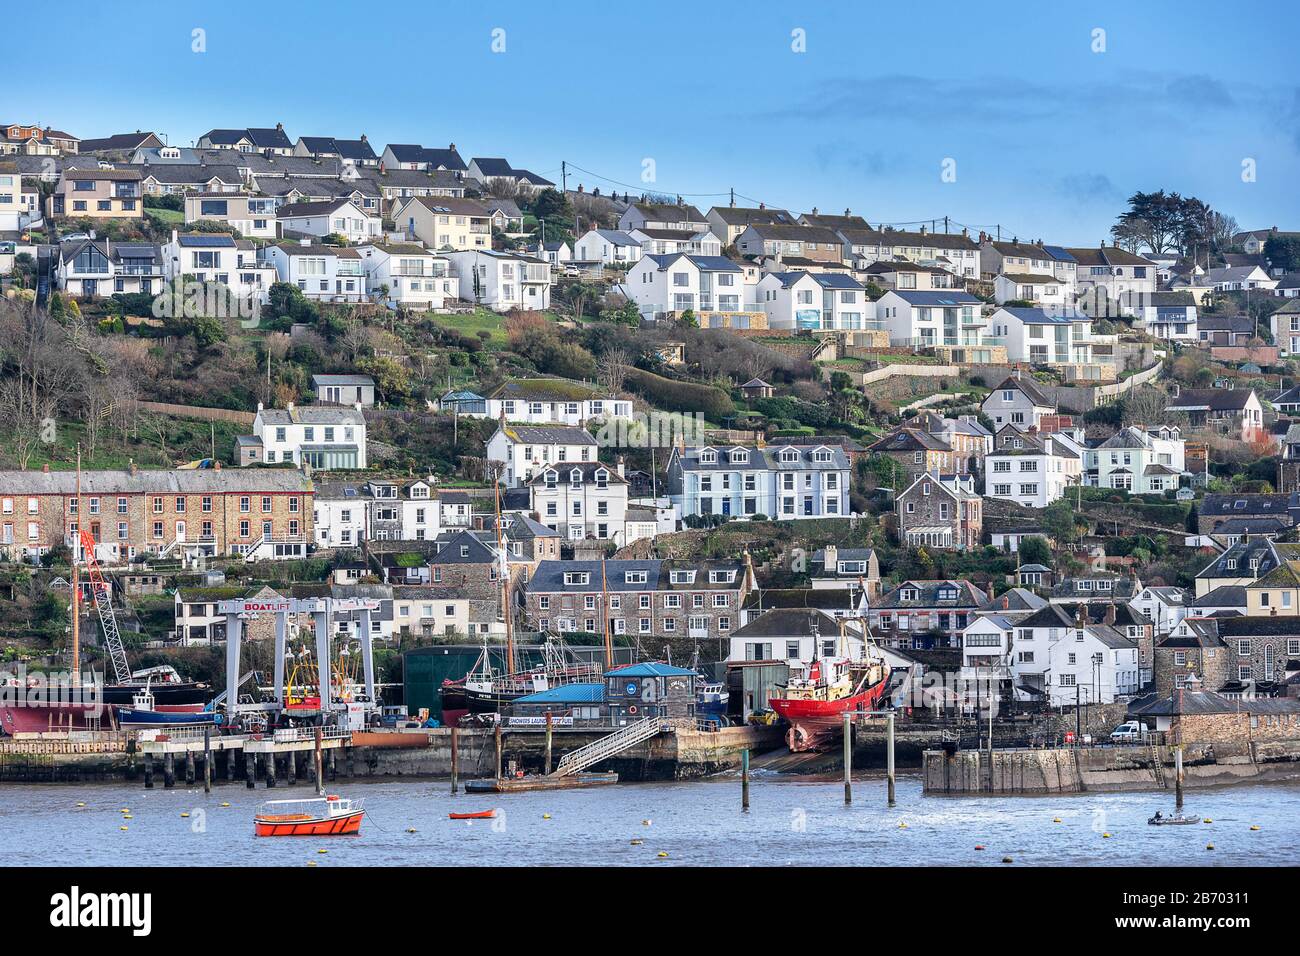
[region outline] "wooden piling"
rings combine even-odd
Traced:
[[[289,786],[295,786],[297,778],[297,752],[290,752],[286,757],[285,765],[286,769],[286,784]]]
[[[852,765],[852,747],[853,737],[852,716],[846,712],[843,719],[843,727],[844,803],[849,806],[852,802],[852,785],[851,781]]]
[[[267,752],[265,758],[265,784],[267,788],[275,788],[277,784],[276,776],[277,772],[275,755],[271,752]]]
[[[896,790],[895,759],[895,717],[892,712],[888,715],[887,730],[887,781],[888,803],[889,808],[895,806]]]
[[[748,811],[750,803],[749,798],[749,773],[750,751],[746,749],[741,752],[742,811]]]
[[[154,786],[154,762],[152,753],[146,753],[144,765],[144,785],[146,789],[152,789]]]
[[[187,786],[191,786],[195,783],[196,777],[196,765],[194,751],[187,749],[185,754],[184,777]]]
[[[497,780],[501,779],[502,775],[503,745],[502,729],[499,724],[495,728],[495,776]]]
[[[213,772],[212,763],[213,753],[211,747],[211,743],[210,728],[204,728],[204,754],[203,758],[204,770],[204,787],[205,793],[211,793]]]
[[[164,754],[164,786],[167,790],[173,788],[175,784],[175,776],[174,753],[168,752]]]
[[[245,777],[247,790],[255,788],[255,776],[256,772],[255,757],[252,753],[245,751],[244,756]]]
[[[451,772],[451,793],[456,794],[458,785],[457,783],[458,777],[458,727],[452,726],[450,730],[450,750]]]
[[[1183,749],[1181,743],[1175,750],[1175,773],[1176,795],[1176,811],[1182,812],[1184,796],[1183,791]]]
[[[332,782],[336,779],[337,769],[336,762],[337,749],[330,749],[328,759],[328,779]]]
[[[546,715],[545,747],[544,772],[548,776],[552,771],[552,751],[553,737],[552,714],[548,711]]]

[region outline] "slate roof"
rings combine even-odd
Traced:
[[[605,588],[612,592],[645,592],[665,590],[736,590],[744,584],[744,568],[740,561],[670,561],[662,559],[612,559],[604,562]],[[602,562],[598,560],[542,560],[524,589],[529,593],[551,593],[562,592],[583,593],[602,588]],[[695,583],[688,585],[673,585],[669,576],[673,570],[694,570],[698,572]],[[734,582],[709,582],[709,571],[723,570],[735,572]],[[565,584],[565,573],[585,573],[589,576],[587,584]],[[646,572],[645,583],[627,582],[625,575],[629,572]]]
[[[748,593],[742,605],[745,610],[810,609],[828,612],[834,611],[849,612],[856,610],[861,599],[861,592],[855,593],[851,588],[826,588],[755,589]]]
[[[903,290],[891,290],[888,294],[899,296],[911,305],[918,306],[978,306],[982,304],[981,300],[963,291],[955,290],[937,290],[925,291]]]
[[[994,392],[1009,389],[1017,389],[1030,399],[1035,406],[1055,408],[1057,403],[1047,397],[1032,378],[1024,377],[1019,378],[1011,376],[1005,379],[992,390]]]
[[[1016,318],[1024,324],[1033,325],[1069,325],[1074,323],[1091,322],[1090,318],[1085,315],[1061,315],[1050,313],[1038,308],[1014,307],[1001,306],[999,311],[1008,313]]]
[[[355,408],[338,406],[296,406],[291,409],[262,409],[259,414],[263,423],[271,425],[302,424],[322,424],[326,425],[343,424],[364,424],[364,415]]]
[[[134,474],[125,470],[105,470],[83,471],[81,477],[83,496],[125,493],[219,494],[225,492],[304,493],[312,489],[311,481],[300,471],[292,469],[223,469],[206,469],[139,470]],[[0,487],[15,495],[72,495],[76,493],[76,475],[74,471],[30,471],[0,471]]]
[[[816,636],[823,638],[839,638],[839,621],[820,610],[811,608],[785,607],[766,611],[746,625],[733,631],[732,638],[760,638],[764,637],[789,638]]]
[[[426,163],[451,170],[465,171],[467,167],[457,150],[453,148],[439,149],[410,144],[388,144],[388,148],[399,162]]]
[[[142,147],[145,141],[156,135],[152,132],[138,132],[115,134],[108,137],[82,140],[79,145],[79,151],[83,153],[112,150],[133,150]]]
[[[765,208],[761,209],[744,207],[721,206],[711,208],[710,213],[715,215],[728,225],[740,226],[761,223],[784,223],[793,224],[796,220],[787,210],[774,208]]]
[[[1182,389],[1178,396],[1171,398],[1166,406],[1167,410],[1174,410],[1208,408],[1215,411],[1239,411],[1244,409],[1254,392],[1250,389]]]
[[[1243,494],[1217,493],[1205,495],[1198,507],[1198,514],[1202,516],[1239,516],[1288,515],[1290,494],[1263,494],[1247,493]]]
[[[900,609],[921,608],[976,609],[988,602],[988,596],[986,592],[966,580],[909,580],[885,594],[873,605],[874,609]],[[957,595],[955,599],[939,600],[939,590],[954,588]],[[915,599],[904,600],[901,593],[906,589],[915,589],[920,592]]]
[[[660,270],[666,269],[681,258],[685,258],[702,271],[709,272],[742,272],[742,268],[730,259],[722,256],[711,256],[693,255],[685,253],[674,253],[663,255],[649,255],[645,257],[656,263]]]
[[[584,429],[577,426],[505,425],[498,428],[508,439],[517,443],[532,444],[597,445],[597,440]]]
[[[695,206],[687,204],[633,202],[632,206],[640,212],[647,221],[706,223],[706,219]]]
[[[152,179],[161,184],[177,185],[182,184],[204,184],[215,178],[230,184],[242,184],[245,179],[235,165],[177,164],[167,164],[158,166],[148,165],[138,167],[144,179]],[[243,195],[238,193],[229,193],[228,198]]]
[[[950,446],[940,438],[919,428],[900,426],[869,446],[869,450],[877,453],[890,452],[904,452],[921,450],[950,451]]]
[[[871,245],[908,246],[950,249],[977,250],[980,246],[967,235],[954,233],[924,233],[893,230],[882,230],[851,228],[841,228],[841,234],[851,245]]]
[[[1234,585],[1222,585],[1211,590],[1204,595],[1194,598],[1190,605],[1195,608],[1210,607],[1246,607],[1246,590],[1244,586]]]

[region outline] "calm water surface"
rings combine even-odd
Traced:
[[[919,777],[899,777],[896,808],[886,808],[884,779],[870,776],[855,781],[853,806],[844,807],[841,781],[758,774],[751,782],[751,810],[741,812],[739,779],[731,776],[687,783],[624,784],[591,790],[501,795],[450,795],[446,781],[337,782],[334,791],[364,800],[369,815],[359,836],[338,838],[254,838],[252,812],[263,799],[313,796],[309,787],[246,790],[243,785],[217,785],[211,795],[185,788],[144,790],[140,784],[34,785],[0,786],[0,852],[10,867],[27,864],[118,865],[394,865],[763,865],[1000,864],[1005,855],[1025,865],[1294,865],[1300,862],[1300,780],[1190,792],[1186,808],[1213,823],[1180,827],[1149,827],[1145,820],[1156,809],[1172,812],[1172,792],[985,799],[922,796]],[[447,812],[500,808],[499,820],[449,821]],[[122,807],[132,812],[124,832]]]

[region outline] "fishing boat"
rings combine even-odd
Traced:
[[[206,704],[212,695],[210,686],[205,683],[184,680],[170,664],[133,671],[127,681],[103,685],[102,696],[105,703],[117,706],[132,705],[134,695],[143,687],[147,687],[154,696],[157,705],[161,708],[198,705]]]
[[[696,710],[697,714],[725,715],[728,709],[729,693],[724,683],[708,681],[702,677],[698,677],[696,683]]]
[[[841,727],[846,713],[876,710],[888,687],[890,668],[883,656],[870,640],[866,642],[862,659],[853,659],[845,654],[844,625],[841,621],[840,654],[822,657],[812,662],[805,676],[792,677],[784,687],[769,695],[769,706],[790,724],[785,738],[791,752],[814,750]]]
[[[215,726],[218,716],[216,712],[211,710],[198,711],[170,710],[159,710],[150,688],[147,686],[133,696],[131,708],[119,707],[117,713],[119,726],[125,728],[148,727],[152,728],[190,726]]]
[[[449,819],[456,820],[491,819],[497,817],[497,809],[490,810],[464,813],[448,813]]]
[[[255,813],[255,836],[328,836],[358,834],[364,812],[361,800],[344,799],[336,795],[328,795],[321,798],[266,801],[259,805]]]
[[[469,712],[465,689],[465,677],[458,680],[445,679],[441,687],[441,701],[442,723],[447,726],[457,726],[461,717],[466,716]]]
[[[518,698],[572,683],[603,682],[603,669],[599,664],[573,659],[561,645],[553,641],[548,641],[542,646],[544,663],[523,671],[505,674],[494,671],[486,646],[481,654],[475,666],[465,678],[463,686],[466,706],[470,714],[498,713]],[[444,714],[446,705],[444,696]]]

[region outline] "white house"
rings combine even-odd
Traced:
[[[280,206],[276,213],[281,235],[287,237],[313,236],[318,238],[339,234],[353,244],[375,239],[382,235],[382,220],[379,215],[365,210],[350,200],[331,200],[322,202],[298,202]]]
[[[1091,318],[1082,314],[1060,314],[1037,308],[1013,307],[1001,307],[994,312],[989,320],[990,333],[994,338],[1005,341],[1008,360],[1012,362],[1029,362],[1035,364],[1087,364],[1092,362]]]
[[[1095,447],[1085,450],[1084,484],[1129,491],[1135,494],[1162,494],[1179,486],[1180,477],[1185,470],[1185,443],[1177,426],[1162,425],[1148,428],[1129,426],[1122,428]]]
[[[633,264],[642,256],[642,245],[637,239],[627,233],[617,230],[591,229],[575,242],[575,258],[580,261],[599,261],[606,265],[620,266]]]
[[[431,479],[421,479],[406,484],[401,490],[399,499],[401,508],[401,540],[430,541],[437,539],[441,531],[441,507],[438,497],[434,493]]]
[[[367,276],[367,285],[372,294],[379,296],[384,288],[383,301],[392,307],[415,309],[444,309],[458,300],[460,279],[452,273],[450,260],[419,245],[404,243],[367,243],[356,248]]]
[[[444,253],[459,281],[459,296],[461,300],[478,303],[496,311],[507,311],[512,309],[543,310],[550,306],[550,264],[544,260],[519,254],[482,249],[469,251],[451,251]]]
[[[1130,607],[1143,615],[1154,624],[1156,637],[1169,634],[1193,611],[1188,594],[1182,588],[1146,586],[1129,603]]]
[[[569,426],[539,426],[506,424],[499,427],[486,444],[486,456],[489,462],[501,463],[503,467],[497,479],[509,487],[523,487],[544,467],[596,461],[598,445],[594,437],[582,428]]]
[[[1118,300],[1131,293],[1151,293],[1156,291],[1158,266],[1149,260],[1113,245],[1103,245],[1096,248],[1068,248],[1064,250],[1077,261],[1077,292],[1102,300]]]
[[[628,506],[628,482],[619,472],[603,464],[594,461],[553,464],[537,472],[528,483],[531,508],[540,522],[571,540],[581,540],[585,538],[612,539],[621,544],[628,543],[625,528]]]
[[[1273,341],[1279,348],[1281,355],[1286,356],[1300,355],[1300,299],[1292,298],[1270,315],[1268,320]]]
[[[982,275],[981,247],[965,233],[940,233],[928,231],[923,227],[918,233],[889,229],[874,229],[846,226],[836,227],[845,247],[845,258],[859,268],[864,268],[876,262],[903,259],[918,263],[939,266],[949,270],[961,278],[978,280]]]
[[[673,255],[644,255],[629,272],[623,287],[627,296],[636,303],[642,315],[657,318],[669,313],[679,314],[691,309],[697,314],[716,312],[730,313],[741,312],[745,306],[743,271],[734,261],[721,256]],[[701,316],[700,326],[707,325]]]
[[[237,449],[241,466],[290,462],[300,467],[305,463],[316,470],[361,469],[366,468],[366,423],[361,407],[308,406],[296,407],[291,403],[284,409],[267,409],[259,402],[252,435],[237,438]]]
[[[627,207],[620,216],[617,228],[625,232],[630,232],[635,229],[678,229],[693,233],[709,230],[709,221],[694,205],[679,203],[674,204],[666,203],[634,202]]]
[[[278,278],[274,266],[258,259],[258,253],[251,241],[217,233],[180,234],[173,229],[171,240],[162,246],[162,264],[165,276],[170,282],[182,276],[201,282],[218,282],[228,287],[234,295],[247,299],[255,297],[265,304],[271,286]]]
[[[1117,696],[1135,694],[1141,685],[1137,643],[1111,624],[1091,622],[1072,617],[1060,605],[1049,605],[1014,623],[1014,640],[1008,654],[1015,696],[1020,700],[1043,700],[1055,706],[1089,703],[1112,703]]]
[[[934,291],[914,291],[892,290],[885,293],[876,303],[876,319],[888,331],[891,345],[922,348],[942,345],[963,346],[982,346],[985,324],[981,312],[981,301],[968,293],[956,290]]]
[[[313,526],[316,544],[320,548],[355,548],[369,537],[369,521],[368,493],[364,482],[350,482],[330,479],[314,481],[315,491],[313,498]]]
[[[1021,429],[1037,428],[1045,415],[1056,415],[1057,407],[1055,401],[1047,397],[1033,379],[1028,377],[1009,377],[992,389],[981,404],[982,411],[992,420],[996,431],[1009,424]]]
[[[1064,307],[1067,303],[1068,290],[1055,275],[1023,273],[1001,273],[994,280],[995,301],[999,306],[1014,300],[1028,301],[1038,306]]]
[[[755,290],[756,307],[767,313],[769,329],[826,330],[860,330],[874,326],[875,304],[868,299],[863,285],[848,275],[836,272],[813,273],[799,272],[766,273],[758,282]]]
[[[1209,269],[1205,280],[1217,291],[1272,290],[1278,285],[1278,280],[1272,277],[1262,268],[1256,265],[1245,265]]]
[[[264,247],[261,253],[263,260],[275,269],[279,281],[296,285],[306,298],[328,302],[362,302],[368,299],[367,274],[357,248],[320,245],[312,246],[306,239],[297,243],[290,241]]]
[[[318,404],[372,407],[375,403],[375,382],[372,376],[361,374],[313,374],[312,379],[312,388],[316,392]]]
[[[508,380],[491,391],[485,398],[483,412],[457,412],[468,417],[484,417],[516,423],[582,426],[592,421],[611,418],[631,418],[634,404],[628,399],[616,399],[591,386],[565,379],[539,378]]]
[[[680,253],[692,255],[716,256],[721,255],[723,246],[720,240],[710,232],[704,230],[692,232],[675,229],[638,228],[629,231],[627,235],[639,244],[641,255],[670,255]]]
[[[985,496],[1011,501],[1026,507],[1043,508],[1062,497],[1070,486],[1079,484],[1081,477],[1083,450],[1080,445],[1063,433],[1044,435],[1036,432],[1022,431],[1011,425],[1006,425],[994,435],[994,450],[985,457]]]
[[[438,196],[415,196],[396,201],[391,218],[409,241],[419,240],[428,248],[436,250],[491,250],[491,211],[482,203],[468,199]]]
[[[164,270],[159,247],[146,243],[130,242],[113,242],[105,238],[76,240],[60,243],[55,264],[56,281],[59,288],[75,296],[110,296],[116,293],[152,294],[160,290],[164,283]]]
[[[1198,311],[1196,300],[1189,291],[1158,291],[1145,295],[1128,296],[1121,301],[1122,308],[1135,317],[1135,325],[1153,337],[1173,342],[1193,343],[1199,340],[1198,323]]]

